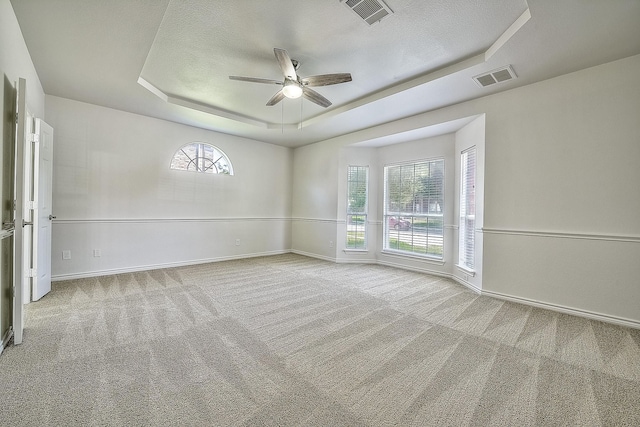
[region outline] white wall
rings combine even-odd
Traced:
[[[640,322],[640,215],[640,167],[640,84],[640,56],[635,56],[504,93],[476,103],[487,112],[485,177],[484,290],[496,295],[508,296],[580,310],[588,314],[597,314]]]
[[[53,210],[57,218],[53,225],[53,279],[100,274],[286,252],[291,246],[291,183],[292,153],[290,149],[56,97],[47,96],[46,119],[55,129],[54,158]],[[202,174],[168,169],[172,156],[181,146],[196,141],[209,143],[223,149],[233,164],[234,176]],[[71,260],[62,260],[62,250],[71,250]],[[94,257],[94,249],[100,249],[101,257]]]
[[[293,165],[292,198],[292,250],[297,253],[309,255],[328,260],[336,260],[337,216],[338,160],[336,156],[336,151],[340,147],[330,144],[314,144],[299,148],[294,150]]]
[[[341,164],[341,148],[380,136],[409,131],[466,117],[485,114],[485,161],[482,287],[483,293],[640,327],[640,262],[640,167],[640,88],[637,77],[640,73],[640,55],[624,59],[545,81],[389,123],[295,150],[293,167],[299,171],[317,167],[313,153],[320,154],[323,164]],[[325,200],[334,207],[340,195],[334,178],[315,175],[294,183],[294,206],[314,205],[314,200]],[[308,226],[304,236],[314,237]],[[306,193],[306,188],[314,189],[311,195]],[[294,232],[294,248],[298,240]],[[424,156],[416,152],[415,159]]]
[[[4,77],[5,83],[0,86],[0,99],[4,99],[5,84],[15,85],[19,78],[24,78],[27,83],[27,106],[33,115],[40,118],[44,117],[45,95],[40,81],[28,51],[13,9],[9,0],[0,0],[0,76]],[[4,124],[4,119],[0,125]]]

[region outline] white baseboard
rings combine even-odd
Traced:
[[[217,257],[205,259],[192,260],[176,262],[135,266],[129,267],[75,273],[52,275],[52,282],[77,279],[96,277],[137,272],[194,265],[251,258],[267,256],[279,255],[292,252],[288,250],[278,250],[265,252],[235,255],[233,256]]]
[[[357,259],[336,258],[336,263],[341,264],[358,264],[375,265],[379,263],[375,260],[359,259]]]
[[[468,288],[477,294],[481,295],[483,294],[482,289],[481,289],[477,287],[473,284],[457,276],[453,275],[451,275],[451,279],[464,286]]]
[[[487,296],[540,308],[590,319],[632,328],[640,329],[640,322],[634,320],[613,316],[603,314],[569,307],[561,305],[543,302],[526,298],[518,297],[491,291],[482,291],[481,295]]]
[[[291,250],[290,253],[292,253],[318,259],[327,261],[337,263],[337,258],[334,257],[334,258],[326,256],[313,253],[309,253],[304,251],[296,250]]]

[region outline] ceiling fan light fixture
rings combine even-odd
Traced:
[[[286,50],[278,48],[274,48],[274,53],[284,77],[284,81],[279,81],[268,79],[238,76],[228,76],[232,80],[243,81],[257,83],[282,85],[282,89],[275,93],[265,106],[271,107],[282,101],[285,97],[291,99],[297,99],[303,96],[308,100],[324,108],[326,108],[332,105],[330,101],[310,87],[333,85],[352,81],[352,77],[350,73],[338,73],[309,76],[305,78],[301,78],[297,75],[296,70],[300,64],[297,60],[292,60]]]
[[[291,80],[287,80],[284,85],[282,91],[285,97],[292,99],[296,99],[302,96],[302,92],[303,92],[302,88],[298,83]]]

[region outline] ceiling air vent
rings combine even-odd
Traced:
[[[392,14],[394,12],[381,0],[339,0],[347,6],[369,25],[373,25],[375,23]]]
[[[510,65],[479,75],[473,77],[473,78],[479,86],[484,87],[510,80],[517,78],[517,76],[514,71]]]

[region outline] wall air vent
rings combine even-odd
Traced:
[[[479,86],[484,87],[518,78],[514,71],[510,65],[479,75],[473,77],[474,80]]]
[[[384,18],[391,15],[394,12],[381,0],[339,0],[351,10],[357,14],[361,19],[369,25],[372,25],[378,22]]]

